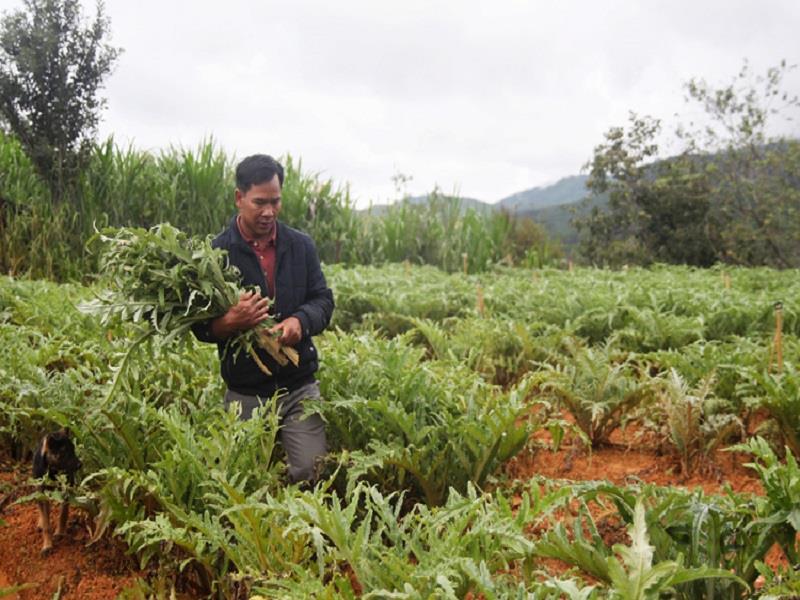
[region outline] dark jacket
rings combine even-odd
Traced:
[[[221,366],[221,374],[229,389],[247,395],[271,396],[278,389],[294,390],[312,380],[318,366],[317,352],[311,337],[323,331],[330,321],[334,306],[333,294],[326,283],[313,241],[305,234],[278,222],[275,268],[276,293],[271,310],[272,316],[279,322],[291,316],[297,317],[301,323],[303,337],[294,347],[299,353],[300,361],[297,367],[290,363],[282,368],[262,349],[258,349],[259,357],[274,375],[266,376],[248,354],[242,351],[234,358],[234,351],[226,348],[225,341],[216,339],[210,332],[210,321],[196,326],[192,329],[199,340],[218,343]],[[267,296],[267,285],[257,257],[241,236],[234,216],[227,229],[213,240],[212,246],[227,250],[229,263],[240,269],[243,287],[259,286],[262,296]]]

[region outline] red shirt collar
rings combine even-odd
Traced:
[[[275,245],[278,227],[276,222],[274,227],[270,236],[261,239],[249,238],[245,233],[240,220],[241,216],[237,214],[236,224],[240,234],[247,244],[252,246],[257,243],[261,242],[267,245]]]

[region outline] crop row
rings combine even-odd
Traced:
[[[324,400],[318,407],[329,424],[334,449],[325,486],[305,492],[285,484],[274,413],[269,407],[244,424],[222,409],[215,351],[187,337],[165,344],[153,339],[130,356],[113,397],[106,393],[137,331],[128,325],[105,326],[74,308],[99,290],[4,278],[0,285],[0,424],[5,448],[21,456],[42,432],[58,424],[72,427],[85,468],[77,502],[93,517],[94,535],[121,535],[143,564],[158,564],[163,578],[182,573],[178,584],[198,594],[232,597],[245,592],[271,597],[463,597],[470,592],[496,598],[597,597],[648,598],[670,589],[679,597],[741,597],[761,571],[774,591],[795,585],[760,563],[775,542],[794,563],[800,479],[791,454],[781,463],[766,442],[743,436],[748,415],[760,410],[774,421],[778,451],[799,428],[798,359],[797,274],[742,270],[732,272],[730,290],[717,272],[666,269],[617,273],[504,270],[481,279],[400,265],[384,269],[328,269],[337,300],[336,328],[320,338]],[[501,463],[534,443],[531,432],[547,428],[554,443],[569,435],[598,446],[619,423],[634,419],[664,435],[688,471],[716,447],[736,442],[753,455],[767,495],[710,496],[674,489],[503,479]],[[783,300],[782,366],[775,357],[773,301]],[[546,570],[547,557],[573,564],[575,571],[557,577]],[[611,517],[620,533],[616,547],[599,533]],[[677,322],[698,325],[692,336],[674,337]],[[139,582],[143,593],[155,593],[158,581]],[[639,328],[659,318],[673,325]]]

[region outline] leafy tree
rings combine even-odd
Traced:
[[[588,215],[575,221],[582,234],[581,253],[595,263],[617,265],[626,263],[645,264],[655,261],[706,266],[714,262],[714,255],[703,228],[708,208],[708,190],[701,166],[689,154],[653,162],[659,151],[657,140],[661,127],[660,121],[647,117],[640,117],[631,113],[628,128],[613,127],[605,135],[605,142],[595,148],[594,157],[587,166],[590,171],[587,187],[595,195],[607,193],[609,198],[607,207],[594,207]]]
[[[581,233],[581,253],[592,262],[617,264],[629,262],[647,262],[643,248],[635,241],[635,228],[637,220],[636,199],[646,181],[644,174],[645,165],[659,151],[654,139],[661,126],[660,121],[647,117],[641,118],[631,112],[629,118],[630,126],[627,131],[622,127],[612,127],[605,135],[605,142],[595,147],[593,159],[584,167],[589,169],[590,175],[585,185],[594,194],[608,193],[608,208],[594,207],[587,217],[576,219],[575,224]]]
[[[529,267],[540,268],[546,265],[552,264],[553,260],[563,258],[563,250],[559,240],[551,238],[544,226],[529,217],[509,214],[504,216],[510,220],[510,229],[506,238],[507,253],[506,258],[510,259],[512,264],[522,264]]]
[[[687,142],[688,151],[701,153],[708,158],[707,175],[711,181],[710,208],[707,221],[709,238],[721,260],[738,264],[783,267],[800,266],[800,140],[787,136],[769,136],[769,126],[774,120],[784,118],[789,120],[800,106],[800,100],[782,87],[783,79],[794,67],[783,61],[779,66],[770,68],[764,77],[753,76],[747,61],[730,85],[714,88],[702,80],[691,80],[686,87],[690,99],[703,105],[708,122],[698,126],[680,127],[677,134]]]
[[[105,43],[110,22],[104,15],[102,3],[98,2],[96,15],[92,23],[84,23],[78,0],[25,0],[23,9],[4,15],[0,24],[0,120],[20,141],[36,169],[46,182],[56,203],[63,200],[67,189],[72,185],[88,157],[101,110],[106,102],[97,95],[104,78],[109,74],[120,50]]]
[[[588,215],[574,221],[581,234],[581,253],[592,262],[613,265],[657,261],[707,266],[716,261],[781,267],[800,266],[800,141],[787,137],[769,137],[768,127],[772,120],[800,106],[797,98],[782,90],[782,79],[791,67],[784,64],[768,70],[766,78],[753,77],[746,63],[731,85],[716,89],[699,79],[687,83],[688,100],[703,105],[704,123],[677,126],[677,136],[683,143],[682,153],[665,160],[656,160],[661,122],[631,114],[628,127],[612,127],[587,165],[590,174],[587,186],[593,194],[609,193],[608,207],[595,207]]]

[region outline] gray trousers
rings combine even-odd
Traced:
[[[303,400],[307,398],[320,398],[319,383],[314,381],[278,398],[279,428],[278,437],[287,455],[289,476],[292,482],[306,482],[315,483],[318,478],[320,460],[327,452],[327,446],[324,422],[318,413],[303,417]],[[255,408],[264,404],[265,400],[257,396],[244,395],[227,389],[224,400],[226,410],[233,403],[239,403],[241,407],[240,420],[250,419]]]

